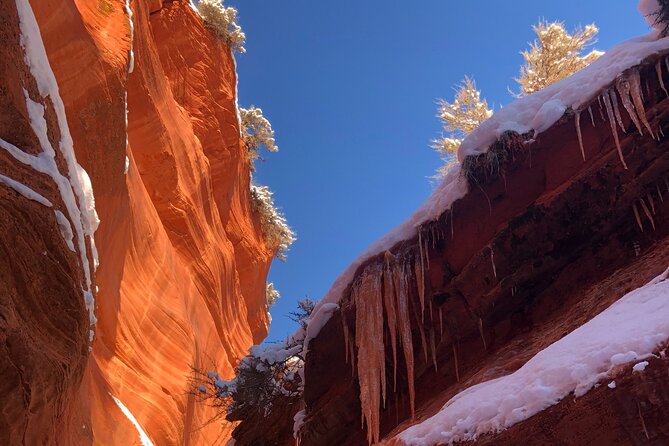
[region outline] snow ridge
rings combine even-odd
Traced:
[[[577,397],[582,396],[613,373],[620,365],[649,358],[659,345],[669,340],[669,268],[664,273],[643,286],[627,294],[597,316],[568,335],[539,352],[517,371],[509,375],[472,386],[453,397],[436,415],[400,433],[397,438],[407,446],[424,446],[473,440],[484,434],[498,432],[525,420],[558,402],[573,393]],[[635,365],[635,371],[641,371],[645,362]]]
[[[49,139],[44,105],[31,99],[30,95],[24,88],[24,95],[32,129],[39,141],[42,151],[37,155],[32,155],[1,139],[0,146],[18,161],[52,178],[57,187],[67,212],[67,217],[61,213],[63,219],[56,213],[56,218],[64,238],[70,248],[69,232],[76,236],[76,247],[80,256],[85,282],[81,288],[88,311],[91,325],[95,324],[95,306],[92,288],[94,271],[98,264],[98,257],[93,235],[99,224],[91,183],[87,173],[77,162],[73,146],[73,142],[68,126],[63,102],[60,96],[56,80],[48,60],[37,22],[29,2],[25,0],[15,0],[19,18],[20,41],[25,53],[24,60],[37,85],[41,100],[50,99],[55,113],[60,137],[58,144],[58,154],[64,159],[67,169],[66,176],[61,173],[56,162],[56,152]],[[94,331],[90,330],[91,342]],[[67,226],[62,219],[69,220]],[[90,251],[92,262],[88,257]]]
[[[139,435],[140,441],[142,446],[154,446],[153,443],[129,409],[122,403],[122,401],[110,394],[110,395],[114,401],[123,413],[128,419],[135,427]]]

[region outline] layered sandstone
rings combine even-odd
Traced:
[[[139,432],[113,401],[115,397],[126,406],[154,444],[223,444],[227,438],[227,425],[209,422],[217,413],[188,394],[192,366],[230,374],[237,359],[267,334],[268,318],[265,300],[265,279],[274,251],[266,245],[249,201],[250,170],[236,115],[236,76],[234,59],[228,48],[209,33],[187,1],[130,2],[133,28],[123,0],[34,0],[30,2],[63,101],[78,163],[89,173],[101,222],[95,236],[100,264],[95,274],[97,323],[91,352],[88,343],[88,316],[81,293],[82,267],[63,239],[51,211],[0,184],[0,285],[0,334],[4,353],[0,357],[3,397],[0,401],[0,444],[140,444]],[[7,0],[0,5],[2,39],[0,77],[0,138],[28,153],[37,153],[38,142],[30,124],[22,87],[34,93],[34,82],[25,64],[16,2]],[[54,184],[0,150],[0,172],[25,184],[60,206]],[[51,128],[48,136],[54,147],[61,136]],[[43,99],[49,114],[49,99]]]
[[[364,445],[377,438],[394,445],[403,443],[395,436],[405,429],[434,415],[453,395],[481,382],[514,372],[535,354],[593,318],[632,289],[640,287],[669,267],[669,144],[664,136],[669,128],[669,100],[663,87],[669,82],[664,59],[654,56],[635,69],[640,71],[645,110],[652,131],[659,136],[641,135],[627,113],[620,120],[627,133],[618,132],[622,158],[617,149],[604,101],[586,104],[579,127],[572,110],[541,135],[506,133],[486,154],[465,159],[471,191],[437,219],[422,226],[417,236],[361,263],[349,287],[343,293],[339,309],[309,344],[304,371],[306,419],[299,429],[300,445]],[[666,358],[653,359],[646,375],[627,376],[622,369],[616,393],[599,387],[575,401],[571,397],[498,435],[490,435],[479,440],[483,444],[665,444],[668,440]],[[242,422],[233,436],[243,445],[294,444],[291,431],[274,426],[250,431],[247,426],[258,425],[256,416]],[[300,406],[281,407],[272,415],[277,420],[292,418]],[[586,110],[590,106],[593,112],[592,124]]]

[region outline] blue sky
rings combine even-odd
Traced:
[[[569,29],[595,22],[600,29],[596,49],[605,50],[619,42],[649,31],[645,21],[637,12],[635,0],[524,0],[511,2],[427,0],[422,1],[376,0],[281,0],[229,0],[224,2],[239,9],[239,21],[247,36],[246,54],[237,56],[240,106],[260,106],[276,131],[280,153],[262,155],[267,160],[257,164],[256,182],[271,186],[277,202],[299,237],[289,252],[286,264],[275,260],[269,278],[283,295],[271,310],[273,321],[267,342],[281,340],[296,328],[287,316],[301,298],[321,299],[337,276],[370,244],[407,218],[428,197],[434,186],[430,178],[441,163],[438,157],[429,147],[431,139],[440,134],[435,101],[439,98],[452,99],[453,88],[466,74],[474,77],[486,100],[497,109],[513,100],[507,89],[517,90],[514,79],[523,61],[519,53],[535,37],[530,27],[541,18],[564,21]]]

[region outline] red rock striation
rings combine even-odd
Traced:
[[[669,266],[669,144],[664,136],[669,128],[669,99],[663,88],[669,81],[663,58],[649,60],[624,75],[634,88],[636,72],[643,90],[645,117],[640,111],[629,113],[623,103],[592,102],[593,120],[584,108],[582,117],[571,110],[546,132],[536,136],[507,133],[484,154],[464,160],[471,191],[436,221],[425,224],[415,238],[399,244],[362,264],[340,302],[340,308],[310,343],[305,366],[306,419],[300,430],[300,445],[364,445],[382,440],[388,444],[399,444],[394,435],[436,413],[453,395],[475,384],[513,372],[541,350],[585,323],[629,291],[645,284]],[[570,398],[501,434],[485,437],[481,443],[499,445],[532,444],[668,444],[666,360],[651,361],[656,371],[640,377],[624,377],[617,392],[599,388],[572,402]],[[278,427],[249,430],[247,425],[259,425],[253,417],[242,422],[233,435],[238,445],[293,444],[294,440]],[[296,405],[273,418],[290,420],[297,409]],[[625,131],[614,130],[618,114]],[[649,137],[648,126],[658,138]]]
[[[125,405],[154,445],[225,444],[230,426],[209,422],[217,413],[188,394],[191,368],[216,369],[227,376],[249,346],[265,337],[269,324],[265,299],[265,280],[274,251],[264,243],[260,227],[249,205],[250,171],[237,120],[235,62],[229,49],[206,30],[187,0],[141,2],[130,0],[133,28],[122,0],[6,0],[0,4],[0,112],[0,138],[27,153],[39,153],[38,138],[32,129],[23,90],[38,98],[35,82],[25,62],[17,2],[31,6],[63,102],[77,160],[91,178],[100,224],[95,235],[100,264],[94,276],[97,322],[91,351],[88,342],[88,315],[81,292],[82,263],[66,244],[52,210],[0,183],[0,307],[0,444],[140,444],[139,432],[114,402],[113,396]],[[0,150],[0,174],[15,179],[50,200],[56,210],[65,207],[53,181]],[[43,98],[50,142],[56,147],[61,136],[54,121],[52,98]]]

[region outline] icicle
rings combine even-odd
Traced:
[[[432,326],[430,329],[430,342],[432,354],[432,359],[435,371],[436,372],[438,372],[437,360],[436,351],[436,345],[434,328]]]
[[[435,249],[436,238],[435,235],[435,229],[433,225],[431,229],[432,233],[432,248]]]
[[[624,168],[627,170],[628,168],[624,159],[616,127],[615,119],[612,108],[608,91],[603,93],[603,99],[609,120],[614,139],[618,152],[619,156]]]
[[[652,213],[654,215],[656,215],[656,210],[654,200],[649,191],[647,194],[647,197],[650,204]]]
[[[652,137],[655,138],[654,134],[647,119],[643,102],[643,98],[641,93],[640,80],[640,75],[637,69],[633,69],[629,78],[630,80],[631,96],[637,112],[642,122]]]
[[[585,151],[584,149],[580,124],[580,120],[581,112],[577,111],[575,115],[575,121],[576,131],[583,160],[586,161]]]
[[[384,285],[384,291],[383,293],[387,324],[389,329],[392,347],[393,365],[393,391],[396,392],[397,378],[397,318],[395,290],[390,263],[393,255],[386,251],[385,256]]]
[[[611,103],[612,103],[614,114],[617,122],[623,133],[626,133],[626,131],[619,108],[618,103],[618,99],[614,89],[612,87],[609,91]]]
[[[421,251],[421,256],[420,260],[414,260],[414,273],[416,281],[416,286],[418,293],[421,310],[421,318],[420,320],[421,326],[425,319],[425,300],[424,273],[424,269],[422,255],[422,248]]]
[[[666,88],[665,85],[663,78],[661,60],[658,60],[655,65],[657,77],[661,87],[665,94],[665,96],[669,97],[669,93]]]
[[[663,196],[660,188],[658,184],[656,184],[656,189],[661,202],[664,202]]]
[[[616,87],[618,91],[622,101],[623,105],[637,129],[640,134],[643,135],[643,132],[639,118],[631,99],[631,88],[630,83],[628,78],[624,77],[619,77],[616,83]]]
[[[428,241],[426,240],[424,240],[424,253],[427,265],[427,268],[429,271],[430,267],[430,260],[428,248]],[[434,246],[434,234],[433,236],[433,248]]]
[[[640,200],[643,211],[650,221],[653,229],[655,232],[656,227],[655,226],[654,220],[643,198],[640,199]]]
[[[343,311],[342,310],[341,315],[342,324],[344,341],[345,359],[345,363],[348,364],[349,358],[349,334],[348,325],[347,325],[345,316]]]
[[[410,317],[408,305],[408,285],[406,277],[406,268],[404,262],[400,268],[396,266],[393,272],[393,276],[399,281],[399,286],[396,286],[397,305],[399,320],[400,337],[402,341],[403,352],[407,369],[407,375],[410,403],[411,418],[415,418],[415,398],[414,375],[414,356]]]
[[[603,112],[602,97],[604,97],[605,92],[603,95],[598,96],[599,110],[600,115],[602,120],[605,121],[607,121]]]
[[[360,393],[362,424],[367,426],[367,435],[369,444],[378,443],[380,436],[380,425],[379,418],[381,399],[385,406],[386,395],[386,382],[383,314],[381,288],[381,269],[377,266],[370,266],[363,272],[357,287],[354,285],[356,312],[356,345],[358,349],[358,377],[360,389]]]
[[[487,351],[487,344],[485,339],[483,327],[483,323],[482,318],[479,317],[478,322],[479,330],[481,338],[483,342],[484,350]]]
[[[496,267],[494,259],[494,254],[493,249],[491,244],[490,249],[490,259],[492,267],[492,269],[495,279],[497,279],[497,274]]]
[[[456,377],[457,382],[461,381],[460,380],[459,368],[457,350],[455,344],[453,342],[452,346],[454,358],[455,371]]]
[[[596,127],[593,114],[591,105],[589,106],[588,107],[588,111],[590,116],[591,122],[593,127]]]
[[[512,297],[515,297],[516,291],[516,286],[512,286],[511,289],[511,293]]]
[[[641,221],[639,211],[638,213],[638,208],[635,201],[635,203],[633,203],[633,211],[638,225],[642,233],[644,230],[643,225]]]

